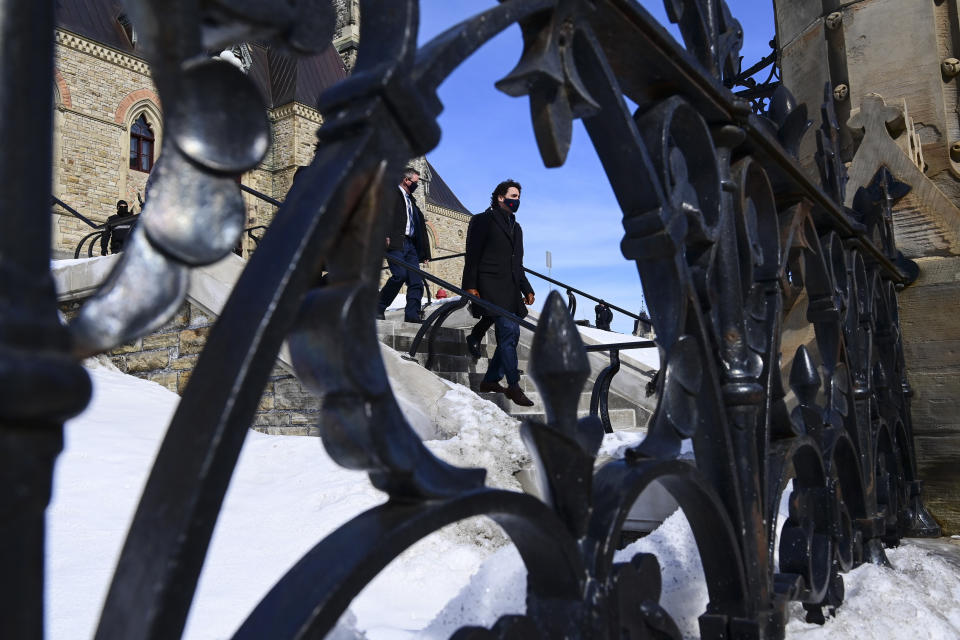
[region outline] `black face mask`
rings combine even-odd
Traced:
[[[516,213],[519,207],[519,203],[520,203],[519,199],[513,199],[505,198],[503,201],[504,204],[511,212]]]
[[[409,193],[413,193],[417,190],[419,182],[412,182],[408,185]]]

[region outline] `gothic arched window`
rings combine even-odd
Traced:
[[[131,124],[130,143],[130,168],[136,170],[149,173],[152,169],[154,157],[154,134],[143,113]]]

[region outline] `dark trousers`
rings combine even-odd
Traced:
[[[518,384],[520,378],[517,351],[520,333],[519,325],[515,321],[501,316],[495,318],[494,322],[497,346],[489,364],[488,369],[483,379],[486,382],[499,382],[505,375],[508,385]]]
[[[378,310],[381,314],[391,304],[403,285],[407,284],[405,315],[405,319],[419,319],[423,292],[423,281],[420,274],[388,261],[389,268],[392,274],[379,293]],[[415,246],[410,238],[405,238],[402,248],[388,250],[387,255],[400,259],[409,264],[418,266],[419,260]]]

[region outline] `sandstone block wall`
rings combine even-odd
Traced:
[[[960,257],[929,257],[918,259],[922,274],[917,282],[902,291],[899,297],[907,374],[915,394],[911,405],[920,476],[925,482],[924,496],[927,505],[945,527],[944,534],[960,533],[960,482],[957,477],[958,457],[960,450],[960,320]]]
[[[163,137],[161,105],[145,61],[64,31],[57,31],[56,70],[53,194],[98,224],[115,212],[117,199],[125,199],[139,212],[137,193],[144,197],[148,173],[129,169],[129,125],[141,113],[145,113],[155,135],[154,162],[158,159]],[[277,200],[283,201],[298,166],[309,164],[316,149],[316,131],[323,121],[320,113],[311,107],[294,102],[274,109],[269,114],[274,142],[260,166],[244,175],[243,183]],[[61,257],[71,257],[78,241],[94,230],[58,207],[54,207],[54,251]],[[247,227],[270,224],[276,212],[275,207],[246,194]],[[245,234],[241,243],[245,258],[255,250],[256,244]],[[100,255],[98,246],[93,255]]]
[[[55,114],[53,194],[95,222],[101,222],[116,211],[116,201],[123,198],[135,206],[137,192],[143,193],[147,174],[129,169],[129,122],[145,109],[156,139],[157,151],[162,140],[162,127],[159,121],[160,105],[146,65],[143,61],[65,32],[57,31],[55,58],[57,73]],[[54,207],[54,250],[71,253],[79,240],[92,230],[83,223]]]
[[[176,393],[182,394],[192,374],[215,319],[188,301],[170,322],[155,333],[113,350],[107,354],[115,366],[125,373],[156,382]],[[319,435],[317,415],[320,409],[319,399],[303,388],[294,376],[278,365],[273,371],[263,391],[253,425],[256,430],[275,435]],[[61,311],[70,319],[75,313],[83,301],[72,301],[61,304]]]

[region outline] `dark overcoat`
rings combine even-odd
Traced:
[[[391,201],[391,215],[387,234],[390,240],[389,249],[394,250],[402,250],[407,220],[404,196],[400,191],[401,187],[397,186],[390,190],[395,195]],[[414,221],[414,227],[415,231],[414,240],[420,263],[432,258],[424,216],[411,195],[412,210]]]
[[[522,297],[534,292],[523,271],[523,238],[521,226],[515,222],[514,214],[491,208],[473,216],[468,226],[462,288],[478,290],[481,298],[521,317],[527,316],[527,310]],[[494,315],[484,310],[483,315]]]

